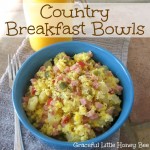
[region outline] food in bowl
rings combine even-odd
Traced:
[[[111,71],[105,65],[101,65],[99,62],[95,62],[92,58],[93,55],[91,51],[76,54],[72,57],[68,56],[63,52],[59,53],[52,61],[51,59],[45,62],[43,66],[41,66],[39,70],[31,80],[31,84],[28,89],[27,92],[23,98],[23,107],[26,113],[29,120],[33,126],[43,133],[49,136],[62,140],[66,140],[72,142],[80,141],[84,141],[93,138],[102,133],[106,131],[111,125],[114,120],[119,114],[121,110],[120,106],[121,102],[120,96],[122,92],[122,88],[119,84],[119,79],[115,77]]]

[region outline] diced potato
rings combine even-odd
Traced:
[[[27,108],[31,111],[34,111],[35,110],[38,103],[38,98],[39,97],[35,96],[29,99]]]
[[[105,82],[103,81],[102,80],[99,84],[101,88],[101,90],[104,94],[108,93],[109,90]]]
[[[60,122],[61,118],[61,115],[58,114],[54,115],[50,114],[52,113],[48,113],[48,123],[51,124],[57,123]]]
[[[45,92],[46,91],[42,91],[39,96],[39,103],[41,104],[45,103],[45,102],[48,98],[48,97]]]

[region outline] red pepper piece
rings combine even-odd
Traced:
[[[36,90],[33,86],[32,88],[32,92],[31,90],[32,95],[35,95]]]
[[[47,102],[48,107],[50,105],[52,100],[54,99],[50,98],[49,98]]]
[[[70,118],[69,116],[65,116],[62,120],[62,124],[67,124],[69,122]]]
[[[82,61],[79,61],[78,64],[82,67],[86,66],[84,65],[86,64]]]

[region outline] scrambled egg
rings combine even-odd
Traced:
[[[39,70],[31,80],[31,84],[29,87],[27,92],[23,98],[23,106],[26,113],[28,117],[30,122],[39,130],[43,133],[49,136],[54,137],[62,137],[69,141],[73,142],[78,141],[84,141],[95,137],[98,131],[106,131],[110,126],[116,116],[118,116],[121,109],[120,107],[121,101],[119,95],[121,95],[122,89],[123,88],[119,85],[119,81],[106,66],[100,64],[96,62],[92,59],[92,52],[82,53],[77,54],[72,58],[68,56],[63,52],[57,55],[53,60],[48,60]]]

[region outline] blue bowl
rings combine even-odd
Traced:
[[[98,62],[100,62],[105,65],[119,78],[120,82],[123,87],[122,104],[122,110],[118,118],[111,128],[108,129],[105,133],[87,141],[83,142],[79,142],[79,144],[85,144],[98,143],[105,140],[105,139],[109,137],[117,131],[123,124],[129,115],[131,111],[134,99],[134,93],[132,81],[130,76],[125,66],[112,54],[103,48],[98,46],[87,43],[74,41],[75,42],[64,42],[52,45],[45,48],[33,54],[30,58],[25,61],[18,73],[15,80],[13,87],[12,95],[13,99],[13,103],[19,118],[23,125],[33,134],[40,139],[56,149],[71,149],[75,148],[72,142],[66,142],[57,140],[47,136],[38,131],[38,130],[31,125],[23,109],[22,104],[22,98],[24,95],[30,82],[30,80],[42,65],[45,61],[55,57],[58,53],[62,52],[66,52],[68,55],[72,56],[75,54],[83,52],[88,52],[90,49],[94,55],[94,59]]]

